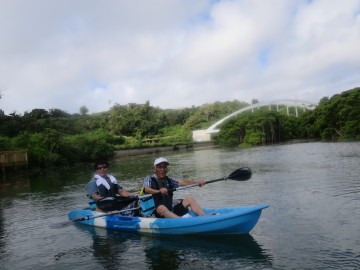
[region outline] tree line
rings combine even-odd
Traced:
[[[99,113],[87,114],[88,110],[84,105],[80,109],[80,114],[70,114],[60,109],[35,109],[22,115],[15,113],[6,116],[0,109],[0,151],[26,150],[28,153],[30,165],[44,167],[65,165],[70,163],[88,161],[111,157],[116,149],[124,149],[185,144],[190,146],[192,142],[192,130],[206,127],[207,123],[212,122],[236,110],[249,105],[235,100],[227,102],[217,102],[201,106],[181,109],[162,109],[150,105],[150,101],[143,104],[128,104],[124,105],[116,104],[108,111]]]
[[[335,95],[331,98],[325,97],[321,99],[317,107],[313,110],[308,110],[303,113],[299,107],[300,114],[298,118],[287,114],[285,109],[277,111],[264,108],[254,112],[245,113],[235,116],[224,122],[219,133],[214,139],[219,144],[225,146],[252,145],[257,145],[282,142],[290,140],[299,139],[330,140],[360,140],[360,88],[355,88]]]
[[[111,157],[116,149],[124,149],[185,144],[191,147],[192,143],[192,131],[198,129],[206,129],[220,119],[233,112],[250,105],[244,102],[235,100],[226,102],[217,102],[196,107],[177,109],[162,109],[158,107],[151,106],[149,101],[144,104],[128,104],[124,105],[116,104],[108,111],[99,113],[88,114],[88,109],[82,105],[79,114],[70,114],[60,109],[35,109],[22,115],[14,113],[6,115],[0,109],[0,151],[26,150],[28,153],[30,165],[43,167],[64,165],[72,163]],[[213,137],[214,142],[223,146],[257,145],[282,142],[294,139],[318,139],[328,140],[351,139],[359,140],[360,136],[360,88],[355,88],[329,98],[325,96],[314,110],[302,112],[296,118],[294,113],[287,115],[285,107],[276,110],[262,109],[252,112],[244,113],[229,119],[221,125],[220,132]]]

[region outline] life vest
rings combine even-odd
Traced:
[[[156,208],[160,205],[165,205],[171,212],[173,209],[173,193],[171,190],[175,188],[170,180],[167,176],[165,177],[164,181],[159,181],[156,177],[152,176],[151,178],[150,185],[151,188],[156,190],[160,190],[160,188],[164,188],[168,189],[168,195],[158,194],[153,194],[153,196],[155,203]]]
[[[97,174],[95,174],[93,180],[94,178],[98,191],[99,195],[104,198],[109,197],[116,197],[118,186],[117,187],[118,184],[115,178],[111,175],[107,175],[109,182],[104,178],[101,176]],[[90,209],[94,209],[96,208],[96,204],[95,200],[92,199],[90,193],[88,202],[90,206]]]
[[[112,175],[108,175],[106,179],[101,176],[96,174],[95,176],[97,188],[98,188],[99,194],[102,197],[116,197],[117,192],[118,188],[118,184],[116,180]]]

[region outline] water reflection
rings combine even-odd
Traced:
[[[12,172],[12,174],[8,173],[3,174],[3,178],[0,182],[0,259],[8,257],[9,235],[9,229],[7,225],[6,215],[5,211],[12,208],[14,204],[14,198],[20,194],[28,194],[30,191],[30,183],[28,175],[24,172]]]
[[[234,266],[244,267],[255,263],[262,267],[271,267],[272,263],[272,259],[261,247],[251,235],[213,236],[146,236],[133,233],[114,231],[104,229],[85,226],[77,223],[76,228],[82,232],[92,237],[92,245],[93,255],[99,263],[105,269],[116,269],[126,262],[126,266],[133,265],[137,269],[141,268],[146,269],[200,269],[209,268],[234,269]]]
[[[226,269],[224,268],[234,269],[235,264],[242,267],[256,263],[258,264],[271,266],[271,259],[250,234],[244,235],[220,236],[172,236],[150,237],[144,237],[146,242],[145,252],[149,269],[200,269],[217,268]]]
[[[98,264],[101,265],[102,269],[120,269],[121,265],[129,267],[132,265],[138,269],[139,262],[133,263],[134,257],[139,259],[139,253],[136,247],[139,247],[141,244],[141,238],[137,233],[122,232],[93,227],[89,226],[85,226],[80,224],[73,225],[81,232],[92,238],[92,244],[91,248],[92,254]]]
[[[8,172],[6,178],[4,177],[0,183],[0,198],[3,197],[7,197],[19,194],[25,193],[29,193],[30,191],[30,183],[29,176],[26,172],[22,171],[24,172],[9,174]]]

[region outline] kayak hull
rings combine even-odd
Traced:
[[[221,234],[247,234],[252,230],[258,221],[263,209],[267,208],[268,204],[260,204],[262,205],[235,207],[237,208],[229,208],[203,209],[207,213],[216,213],[216,215],[202,216],[196,216],[193,212],[188,212],[194,217],[184,218],[152,218],[124,216],[116,214],[112,215],[102,215],[105,213],[89,210],[73,210],[68,213],[69,220],[77,221],[82,224],[92,226],[116,230],[138,232],[144,234],[180,235],[203,234],[210,234],[214,235]],[[93,218],[99,215],[97,218]]]

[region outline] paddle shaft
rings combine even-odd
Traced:
[[[117,214],[119,214],[123,212],[135,210],[139,209],[139,207],[135,207],[137,208],[132,208],[116,211],[111,212],[98,215],[94,216],[89,216],[81,218],[74,220],[72,220],[72,222],[83,221],[97,218],[101,217],[106,216]]]
[[[229,176],[217,179],[206,181],[205,184],[214,183],[214,182],[223,181],[228,179],[240,181],[244,181],[250,179],[252,173],[250,168],[246,167],[242,167],[244,168],[240,168],[231,173]],[[177,188],[171,189],[171,191],[175,191],[189,188],[199,186],[199,185],[197,182],[196,184],[192,184],[184,186],[179,187]],[[148,195],[139,196],[139,199],[149,197],[153,195],[151,194],[146,194]]]
[[[195,184],[193,184],[179,187],[171,190],[171,191],[175,191],[185,189],[199,186],[199,184],[197,183]],[[229,178],[225,177],[223,178],[222,178],[206,181],[205,184],[214,183],[214,182],[223,181],[228,179]]]
[[[55,224],[49,226],[52,228],[57,229],[66,227],[77,222],[82,221],[93,219],[106,216],[117,214],[119,214],[123,212],[135,210],[139,209],[141,207],[135,207],[137,208],[122,209],[124,210],[115,211],[98,215],[94,216],[88,216],[73,220],[72,220],[58,224]]]

